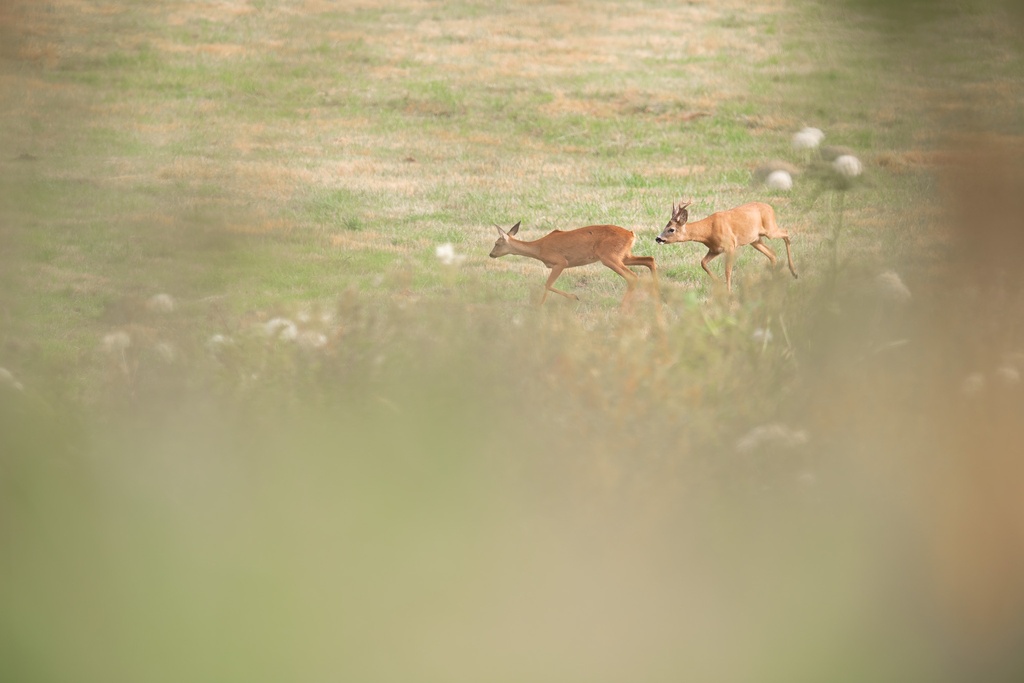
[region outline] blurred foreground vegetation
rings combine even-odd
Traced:
[[[1009,4],[957,3],[924,15],[914,3],[893,15],[869,3],[652,3],[570,5],[250,3],[9,3],[0,10],[4,129],[0,138],[0,680],[25,681],[482,681],[1018,680],[1024,669],[1024,328],[1021,271],[1024,128],[1019,16]],[[589,222],[618,222],[638,232],[637,252],[658,257],[664,300],[641,295],[632,311],[617,308],[624,283],[598,266],[567,273],[562,284],[583,300],[531,305],[545,276],[538,264],[486,259],[493,228],[522,219],[528,237]],[[693,218],[754,198],[771,201],[793,236],[799,281],[766,270],[760,254],[741,257],[732,298],[705,278],[695,245],[655,250],[654,238],[679,195],[696,196]],[[819,154],[792,150],[791,133],[812,124],[867,168],[854,182],[834,176]],[[774,192],[752,181],[764,161],[781,157],[796,169],[792,193]]]

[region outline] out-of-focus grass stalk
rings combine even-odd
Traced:
[[[952,233],[906,234],[914,296],[889,296],[873,288],[877,238],[838,194],[818,229],[807,219],[797,260],[817,258],[815,238],[834,237],[797,283],[747,267],[734,297],[702,301],[683,258],[665,253],[665,319],[646,301],[626,315],[613,306],[622,290],[612,275],[577,272],[583,303],[526,304],[542,273],[487,261],[471,230],[495,213],[529,207],[555,227],[595,211],[644,222],[644,206],[685,181],[722,204],[745,194],[747,156],[768,152],[796,113],[765,103],[778,99],[722,77],[771,26],[778,8],[645,4],[600,18],[566,5],[532,5],[509,30],[509,5],[349,11],[316,2],[303,7],[322,16],[268,6],[123,6],[70,16],[57,5],[18,4],[36,23],[6,55],[27,117],[11,116],[3,138],[32,140],[45,151],[3,162],[2,247],[0,430],[0,681],[482,681],[1019,680],[1022,631],[1022,355],[1019,164],[985,145],[938,168],[894,170],[880,196],[901,225],[918,226],[921,206]],[[802,62],[791,68],[768,54],[756,58],[756,84],[877,80],[865,68]],[[846,100],[800,105],[842,119],[839,134],[894,140],[848,92]],[[694,42],[644,31],[678,12],[701,21]],[[945,167],[952,207],[911,192]],[[132,133],[116,136],[84,111],[95,106]],[[149,307],[151,293],[175,288],[177,306]],[[614,61],[591,61],[593,43],[614,46]],[[969,23],[943,27],[944,35],[971,40]],[[715,48],[734,40],[745,49],[728,60]],[[679,98],[664,83],[694,78]],[[200,122],[232,136],[222,147]],[[700,91],[701,116],[690,117],[693,91]]]
[[[845,206],[845,200],[846,192],[843,190],[835,190],[830,197],[832,206],[833,226],[830,238],[830,270],[829,277],[831,281],[831,288],[835,288],[839,275],[839,262],[840,240],[842,234]]]

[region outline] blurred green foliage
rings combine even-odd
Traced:
[[[1020,446],[1024,432],[1024,292],[1016,263],[1022,182],[1019,36],[980,3],[829,3],[686,5],[655,0],[593,12],[561,3],[338,6],[320,3],[127,4],[8,3],[0,11],[3,123],[0,135],[0,677],[2,681],[723,681],[780,680],[1018,681],[1024,668],[1024,516]],[[868,171],[840,183],[822,152],[800,158],[794,193],[770,197],[792,232],[800,281],[764,270],[760,254],[741,255],[734,297],[719,291],[698,267],[700,249],[656,247],[651,240],[680,194],[695,195],[694,216],[769,193],[750,183],[752,167],[773,156],[793,158],[789,133],[820,118],[833,144],[854,146]],[[520,220],[533,236],[574,222],[615,222],[636,228],[638,253],[657,255],[664,299],[641,295],[632,310],[618,310],[623,284],[606,271],[581,269],[563,276],[582,301],[529,305],[544,276],[537,265],[486,260],[493,228]],[[935,32],[894,42],[877,16],[900,17]],[[467,258],[458,266],[433,257],[442,241]]]

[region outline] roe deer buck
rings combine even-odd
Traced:
[[[792,258],[788,233],[777,225],[771,205],[759,202],[748,203],[731,209],[714,213],[703,219],[687,225],[688,212],[687,208],[693,201],[685,201],[678,208],[674,205],[671,219],[655,241],[662,244],[691,241],[696,241],[708,246],[708,252],[701,261],[701,266],[714,280],[718,280],[709,267],[709,262],[721,254],[726,253],[725,277],[727,288],[731,293],[732,270],[738,247],[748,244],[767,256],[773,269],[778,261],[775,253],[762,242],[763,238],[781,238],[785,243],[789,268],[794,278],[798,277]]]
[[[564,269],[594,263],[599,261],[627,280],[627,291],[622,301],[622,306],[630,299],[639,277],[626,266],[643,266],[648,268],[652,274],[654,290],[658,292],[655,259],[649,256],[635,256],[630,253],[635,240],[634,232],[612,225],[593,225],[569,231],[556,230],[541,238],[533,241],[518,240],[514,238],[522,222],[518,222],[507,232],[495,225],[499,236],[490,254],[491,259],[510,254],[526,256],[539,260],[551,269],[540,304],[544,303],[550,291],[577,301],[578,296],[555,289],[553,285]]]

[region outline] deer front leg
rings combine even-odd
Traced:
[[[791,252],[790,245],[790,239],[787,235],[783,235],[782,238],[784,241],[786,247],[788,262],[788,266],[794,278],[798,278],[798,275],[795,269]]]
[[[725,278],[728,292],[731,292],[732,269],[736,258],[736,253],[735,248],[726,251]]]
[[[716,250],[709,248],[708,252],[701,261],[701,266],[705,271],[714,281],[718,281],[719,278],[711,271],[709,264],[712,260],[718,257],[722,252],[722,250]]]
[[[577,296],[557,289],[553,287],[554,282],[556,281],[566,266],[563,264],[557,264],[551,268],[551,272],[545,284],[545,290],[540,303],[541,306],[545,301],[549,291],[559,294],[573,300],[578,300]]]

